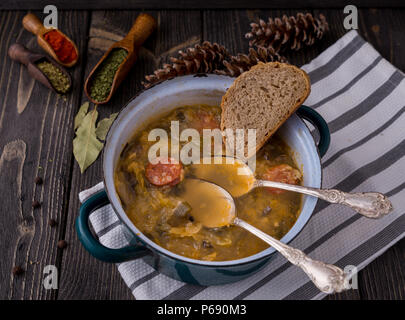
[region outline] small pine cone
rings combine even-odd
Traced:
[[[287,50],[285,49],[298,50],[305,46],[313,45],[316,40],[322,38],[324,34],[328,29],[328,24],[324,15],[320,14],[318,18],[314,18],[311,13],[298,13],[296,17],[292,16],[288,17],[284,14],[281,19],[279,18],[269,18],[267,23],[261,19],[258,24],[256,23],[251,23],[251,31],[244,36],[250,40],[248,45],[252,46],[273,47],[276,52]]]
[[[147,81],[145,84],[143,81],[143,83],[145,87],[149,87],[153,84],[162,81],[175,77],[178,74],[176,70],[173,66],[168,64],[164,64],[162,69],[155,70],[153,75],[148,75],[144,77]]]
[[[206,41],[201,45],[197,45],[188,48],[184,51],[179,51],[179,58],[171,57],[170,60],[171,64],[164,64],[162,68],[155,71],[153,75],[145,76],[147,82],[143,82],[144,87],[147,88],[156,83],[179,76],[183,75],[199,73],[212,73],[219,68],[223,68],[223,60],[230,59],[230,55],[224,47],[216,43],[211,43]]]
[[[260,62],[276,62],[274,61],[283,62],[287,62],[286,58],[282,56],[275,52],[273,48],[258,47],[256,50],[250,47],[248,55],[244,54],[239,54],[236,56],[231,57],[230,61],[223,61],[225,68],[224,70],[216,70],[215,74],[226,75],[233,77],[237,77],[242,73],[249,70],[253,66]]]

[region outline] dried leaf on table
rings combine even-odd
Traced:
[[[80,167],[81,173],[83,173],[97,158],[101,151],[103,147],[103,143],[98,140],[96,134],[96,122],[98,115],[97,109],[96,108],[91,111],[85,115],[85,117],[81,120],[76,132],[76,136],[73,141],[73,150],[74,156]]]
[[[118,115],[118,113],[112,113],[109,118],[106,118],[102,120],[100,120],[97,126],[96,131],[97,138],[103,141],[105,140],[107,134],[110,127]]]
[[[86,103],[83,103],[74,119],[74,130],[76,130],[79,126],[83,120],[86,115],[88,111],[89,106],[89,102],[84,102]]]

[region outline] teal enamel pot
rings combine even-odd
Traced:
[[[130,220],[126,215],[122,207],[114,185],[113,177],[116,164],[122,150],[135,131],[143,129],[148,122],[180,106],[200,104],[213,105],[219,105],[223,95],[235,79],[225,76],[208,75],[204,76],[185,76],[166,81],[143,92],[131,100],[121,112],[111,127],[106,140],[103,155],[103,165],[105,190],[92,196],[81,206],[79,216],[76,222],[76,227],[79,238],[85,248],[96,258],[108,262],[121,262],[140,258],[162,273],[172,278],[189,283],[203,285],[218,285],[237,281],[247,277],[257,272],[270,262],[275,250],[271,247],[254,255],[241,259],[229,261],[203,261],[187,258],[171,252],[159,246],[146,237]],[[317,188],[321,187],[321,157],[328,149],[330,136],[327,125],[320,115],[310,108],[301,106],[297,112],[291,116],[279,130],[282,137],[293,150],[298,164],[303,171],[303,185]],[[130,245],[120,249],[109,249],[100,244],[90,231],[88,218],[93,210],[110,203],[122,223],[122,228]],[[286,243],[290,242],[305,226],[312,214],[318,199],[310,196],[304,196],[301,213],[295,224],[281,240]],[[306,119],[316,127],[319,133],[320,139],[317,145],[302,118]]]

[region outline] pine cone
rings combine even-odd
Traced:
[[[287,50],[285,49],[298,50],[305,46],[310,46],[318,39],[322,38],[324,33],[328,30],[328,24],[324,15],[320,14],[319,18],[315,18],[309,13],[298,13],[296,17],[283,15],[282,18],[268,19],[268,23],[260,19],[259,24],[255,23],[251,23],[251,31],[245,35],[246,38],[251,39],[249,42],[250,46],[254,46],[273,47],[276,52]]]
[[[287,62],[286,58],[282,56],[275,52],[273,48],[258,47],[256,50],[250,47],[248,55],[239,53],[237,56],[232,56],[230,61],[224,60],[223,63],[226,69],[222,70],[216,70],[215,74],[226,75],[233,77],[237,77],[242,73],[249,70],[253,66],[260,62],[272,62],[276,61],[281,62]]]
[[[179,58],[172,57],[170,58],[171,64],[164,64],[162,69],[156,70],[153,75],[144,76],[148,82],[143,82],[144,87],[147,88],[154,84],[178,76],[199,73],[212,73],[218,69],[223,69],[223,61],[229,60],[231,56],[224,47],[216,43],[211,43],[206,41],[201,45],[196,45],[193,47],[188,48],[184,51],[179,51]]]

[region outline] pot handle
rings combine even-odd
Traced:
[[[330,143],[330,133],[327,122],[323,118],[320,114],[313,109],[309,107],[302,105],[297,111],[298,116],[308,121],[317,128],[320,138],[317,146],[321,157],[325,155],[329,147]]]
[[[142,246],[136,246],[132,245],[117,249],[108,248],[102,245],[93,235],[89,227],[88,217],[96,209],[109,203],[109,200],[105,191],[103,190],[93,195],[81,205],[79,215],[76,220],[76,229],[79,239],[86,250],[97,259],[107,262],[116,263],[132,260],[142,257],[151,252],[148,249]]]

